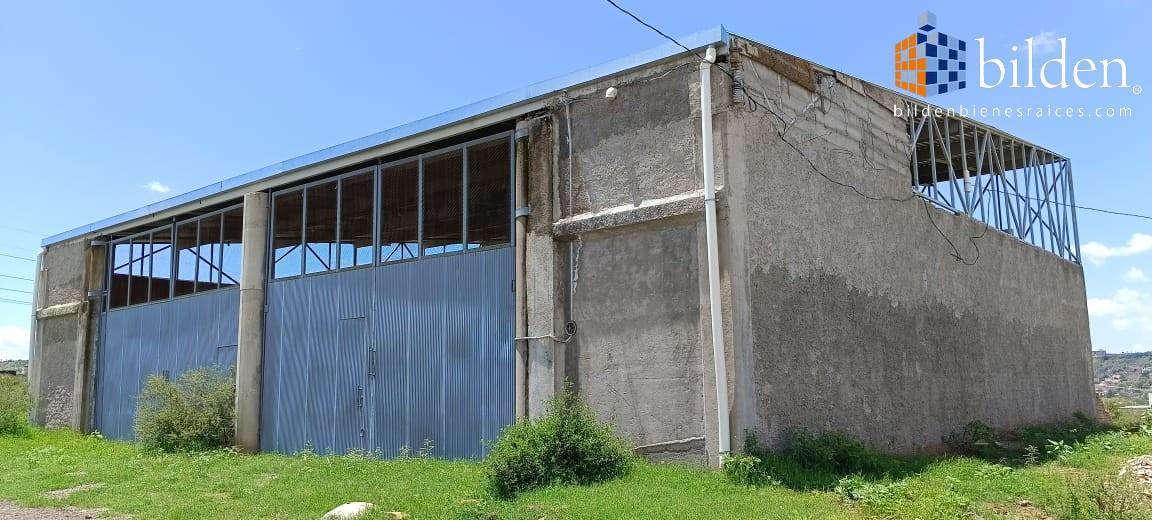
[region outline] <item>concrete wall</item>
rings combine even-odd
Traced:
[[[564,347],[565,375],[594,410],[651,458],[702,462],[715,455],[713,394],[711,348],[707,321],[708,303],[705,271],[700,139],[699,74],[695,59],[656,64],[644,70],[570,92],[551,109],[556,156],[554,227],[559,284],[555,300],[560,312],[577,323],[579,333]],[[716,118],[722,119],[729,103],[724,78],[714,78]],[[604,99],[604,90],[611,85],[619,89],[615,100]],[[716,130],[718,147],[723,147],[722,125]],[[718,171],[723,171],[724,154],[717,153]]]
[[[747,272],[747,293],[738,296],[734,328],[737,364],[734,433],[753,429],[771,445],[779,446],[791,429],[842,430],[880,449],[897,452],[930,451],[940,448],[943,437],[975,419],[1004,428],[1064,419],[1076,412],[1093,413],[1090,348],[1082,268],[992,229],[976,240],[980,256],[973,267],[953,260],[950,247],[929,222],[926,210],[969,263],[978,255],[968,238],[982,234],[984,226],[969,218],[927,208],[911,194],[905,123],[892,116],[893,94],[841,75],[808,85],[820,95],[797,83],[793,64],[752,44],[736,41],[750,90],[774,100],[781,119],[766,111],[749,112],[740,108],[730,124],[729,173],[732,181],[723,194],[732,207],[726,244],[737,271]],[[874,201],[819,176],[812,164],[834,180],[856,186]],[[781,140],[782,120],[797,122],[790,126]]]
[[[32,419],[35,423],[49,427],[85,428],[90,415],[90,399],[84,398],[92,392],[90,355],[99,325],[99,314],[87,300],[88,289],[100,288],[104,270],[104,247],[89,248],[87,239],[77,239],[56,244],[44,250],[40,270],[37,274],[38,307],[34,342],[31,346],[29,384],[33,399]]]

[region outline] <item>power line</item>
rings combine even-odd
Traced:
[[[31,302],[30,302],[0,298],[0,303],[5,303],[23,305],[31,305]]]
[[[1109,210],[1085,206],[1069,205],[1075,208],[1104,213],[1145,219],[1152,220],[1152,216],[1130,213]]]
[[[886,200],[900,202],[910,200],[919,195],[915,193],[903,198],[869,195],[852,184],[834,179],[825,173],[796,145],[787,139],[785,134],[790,124],[769,106],[758,101],[752,93],[747,90],[732,72],[722,67],[716,67],[730,78],[745,94],[751,110],[762,108],[781,122],[785,131],[776,130],[781,141],[800,155],[816,173],[829,182],[851,190],[863,198],[876,201]],[[971,262],[964,259],[955,245],[936,224],[925,201],[928,219],[934,228],[949,245],[952,250],[951,256],[957,261],[972,266],[979,260],[980,254],[976,241],[983,237],[989,226],[985,223],[984,232],[977,236],[970,236],[969,240],[977,252],[976,259]],[[654,32],[694,55],[702,61],[707,61],[700,55],[680,42],[621,6],[613,0],[605,0],[613,7]],[[1152,220],[1149,216],[1084,206],[1072,206],[1085,210]]]
[[[27,257],[20,256],[7,254],[3,253],[0,253],[0,257],[4,257],[9,258],[34,262],[36,260],[35,259]]]
[[[12,292],[28,294],[32,294],[32,292],[30,291],[14,289],[0,287],[0,291],[8,291]]]
[[[43,233],[38,232],[16,227],[5,225],[0,225],[0,229],[5,229],[9,230],[28,234],[34,236],[38,237],[43,236]]]
[[[6,278],[32,282],[36,281],[34,279],[21,277],[9,275],[0,274],[0,278]]]
[[[656,27],[646,22],[628,10],[622,7],[613,0],[607,0],[608,3],[618,10],[630,17],[637,22],[650,29],[671,42],[689,52],[694,54],[703,61],[704,58],[674,38],[665,33]]]
[[[25,246],[21,246],[10,243],[0,243],[0,248],[5,248],[10,250],[22,252],[27,253],[39,252],[39,250],[35,248]]]
[[[1038,202],[1044,202],[1056,205],[1115,215],[1152,220],[1152,216],[1118,211],[1086,206],[1076,205],[1060,202],[1050,199],[1046,200],[1040,198],[1015,194],[1009,194],[1011,195]],[[1001,194],[1005,193],[1001,190],[990,187],[990,191]]]

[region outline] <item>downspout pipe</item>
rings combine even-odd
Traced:
[[[699,63],[702,142],[702,157],[706,232],[709,305],[714,367],[719,465],[723,465],[725,457],[730,453],[730,422],[725,350],[720,292],[719,258],[718,251],[715,175],[713,151],[711,69],[716,59],[716,47],[709,47],[706,51],[705,59]]]
[[[528,125],[526,121],[518,121],[515,132],[514,154],[515,158],[514,173],[515,238],[514,257],[515,268],[514,279],[515,303],[515,338],[525,338],[527,334],[526,253],[526,231],[528,214],[527,207],[527,175],[529,159],[528,152],[529,138]],[[517,420],[526,418],[528,414],[528,346],[526,341],[514,341],[515,355],[515,412]]]

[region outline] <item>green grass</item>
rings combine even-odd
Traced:
[[[914,466],[916,470],[895,476],[862,478],[853,501],[834,491],[826,475],[793,480],[810,484],[751,487],[731,483],[719,472],[689,467],[641,463],[625,478],[591,486],[559,486],[528,492],[508,502],[486,495],[483,469],[478,464],[415,458],[391,461],[309,455],[286,456],[271,454],[247,456],[221,452],[206,454],[153,454],[130,444],[107,441],[66,432],[34,430],[26,437],[0,437],[0,498],[35,507],[70,505],[86,508],[102,508],[140,518],[317,518],[333,506],[353,500],[377,503],[382,511],[402,511],[414,518],[600,519],[607,518],[1001,518],[1023,498],[1057,518],[1093,518],[1075,511],[1078,481],[1097,476],[1114,475],[1124,461],[1136,455],[1152,453],[1152,437],[1117,432],[1094,435],[1060,459],[1033,466],[1008,467],[972,458],[951,458]],[[44,497],[43,492],[97,482],[105,486],[81,492],[63,500]]]
[[[595,486],[549,488],[523,495],[514,501],[500,501],[486,496],[483,470],[478,464],[415,458],[405,460],[381,461],[352,457],[260,455],[248,456],[219,452],[201,455],[148,453],[128,443],[113,442],[66,432],[35,430],[26,438],[0,437],[0,497],[33,507],[67,505],[89,508],[104,508],[138,518],[317,518],[335,505],[355,500],[375,503],[384,511],[403,511],[417,518],[594,518],[632,518],[640,516],[709,517],[860,518],[833,498],[778,488],[752,489],[727,482],[722,474],[695,468],[641,464],[628,479]],[[44,497],[43,492],[97,482],[106,486],[78,493],[62,501]]]

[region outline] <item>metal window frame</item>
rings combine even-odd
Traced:
[[[340,206],[340,180],[348,174],[342,174],[337,176],[323,178],[309,183],[301,187],[303,191],[303,215],[301,237],[302,259],[301,274],[321,274],[339,270],[338,253]],[[337,208],[336,213],[336,241],[332,245],[336,246],[337,253],[328,261],[332,263],[325,269],[310,273],[306,272],[308,255],[309,251],[318,258],[320,257],[309,247],[307,237],[309,190],[314,187],[330,183],[334,183],[336,187]]]
[[[376,230],[378,201],[379,195],[376,190],[379,166],[373,165],[340,175],[335,177],[338,185],[337,194],[337,223],[335,268],[331,271],[344,271],[367,267],[375,264],[376,246],[377,239]],[[342,251],[343,231],[342,221],[343,217],[343,195],[344,181],[352,177],[363,175],[371,172],[372,178],[372,227],[373,239],[371,249],[373,251],[367,264],[355,264],[348,266],[343,266],[343,255]],[[353,251],[353,263],[356,257]]]
[[[168,223],[109,241],[105,282],[107,289],[104,299],[104,307],[106,311],[164,302],[179,298],[184,298],[220,289],[219,282],[216,288],[199,291],[199,271],[200,221],[214,216],[220,218],[220,244],[223,239],[223,214],[230,211],[243,208],[243,203],[237,203],[204,214],[177,221],[173,219]],[[167,299],[153,301],[151,297],[151,282],[149,282],[148,295],[145,302],[133,303],[130,298],[132,277],[131,264],[134,258],[132,251],[132,241],[143,236],[148,236],[148,256],[152,256],[152,234],[168,228],[171,237],[173,254],[170,255],[169,264],[170,282]],[[194,289],[192,293],[179,296],[175,295],[176,278],[178,274],[178,251],[175,247],[177,226],[197,222],[197,258],[194,271]],[[112,277],[116,268],[115,247],[125,243],[129,244],[129,273],[128,298],[125,305],[118,307],[111,306]],[[150,261],[148,279],[152,280],[154,268]],[[222,268],[217,276],[218,280],[222,275]]]
[[[219,262],[217,268],[218,273],[217,282],[217,288],[225,288],[222,280],[226,277],[225,270],[224,260],[225,244],[225,231],[227,226],[225,224],[225,215],[231,211],[240,210],[241,222],[241,238],[239,242],[241,249],[241,264],[243,256],[243,203],[220,212],[220,239],[218,243],[220,248],[219,257]],[[239,278],[234,278],[231,276],[227,276],[233,283],[227,287],[238,287],[240,283]]]
[[[377,232],[374,238],[374,247],[377,251],[377,257],[373,265],[390,264],[414,260],[421,257],[421,251],[423,231],[423,165],[420,154],[412,157],[382,163],[377,166],[377,196],[378,204],[375,215]],[[417,170],[417,238],[415,256],[390,260],[385,260],[379,252],[383,245],[379,234],[383,231],[380,213],[383,209],[384,170],[408,163],[415,163]]]
[[[462,212],[466,211],[467,187],[467,145],[457,145],[447,148],[439,149],[420,155],[420,224],[420,247],[417,257],[435,256],[439,257],[448,254],[456,254],[467,250],[466,245],[467,218],[466,213],[462,213],[460,250],[451,251],[445,250],[425,255],[423,243],[425,238],[424,228],[425,188],[425,172],[424,163],[426,159],[436,159],[445,155],[460,152],[461,170],[461,203]],[[442,245],[441,248],[450,247],[450,245]]]
[[[275,277],[275,268],[278,260],[275,253],[275,240],[277,219],[276,202],[278,197],[290,195],[302,189],[304,187],[299,187],[276,192],[270,192],[270,199],[271,204],[270,211],[270,220],[269,230],[267,238],[267,274],[267,280],[290,279],[300,276],[303,272],[303,259],[299,266],[300,272],[296,274],[278,278]],[[301,191],[301,208],[300,212],[301,224],[301,243],[297,244],[296,247],[302,249],[304,236],[304,200],[306,196],[305,192]],[[303,251],[301,251],[301,259],[303,256]]]
[[[220,289],[223,271],[221,267],[223,255],[222,247],[223,239],[223,211],[201,216],[197,219],[197,267],[196,272],[197,276],[194,287],[194,294]],[[209,279],[204,283],[215,284],[213,288],[200,290],[200,262],[204,262],[204,256],[199,253],[203,243],[202,225],[205,220],[215,217],[218,221],[218,235],[212,244],[211,251],[212,258],[207,261],[210,268],[208,273]]]
[[[172,286],[174,278],[174,260],[171,253],[174,249],[174,244],[175,236],[174,231],[175,227],[173,225],[156,228],[149,232],[149,256],[153,257],[149,265],[149,292],[147,302],[150,303],[154,301],[163,301],[171,298],[173,294],[174,290]],[[166,248],[170,251],[169,266],[169,287],[168,294],[161,299],[157,300],[153,297],[152,291],[154,284],[156,266],[155,255],[160,251],[157,251],[154,235],[164,230],[167,230],[170,238]]]
[[[277,190],[270,190],[271,204],[268,244],[267,280],[278,281],[382,265],[414,261],[430,256],[441,256],[463,254],[510,246],[514,230],[515,143],[513,130],[506,130],[463,142],[395,160],[384,162],[343,173],[319,178],[293,187]],[[509,151],[509,212],[508,216],[509,242],[468,249],[468,148],[498,140],[507,140]],[[424,221],[425,208],[424,185],[424,160],[461,150],[462,171],[461,186],[461,206],[463,212],[460,249],[427,255],[423,253],[425,236]],[[381,241],[384,179],[384,171],[395,166],[414,163],[417,167],[417,238],[415,256],[385,261],[381,249],[383,245]],[[370,263],[356,266],[341,267],[341,228],[343,179],[363,174],[372,170],[373,178],[373,233],[372,258]],[[307,274],[305,267],[306,256],[308,189],[317,185],[333,182],[337,181],[337,248],[335,268]],[[301,263],[297,274],[279,277],[275,276],[276,259],[272,245],[275,235],[277,219],[276,210],[276,198],[301,191],[302,202],[301,225]]]

